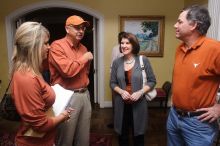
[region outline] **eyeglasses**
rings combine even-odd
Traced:
[[[83,31],[87,30],[85,29],[87,28],[83,25],[74,25],[76,26],[72,25],[68,25],[78,31],[82,30]]]

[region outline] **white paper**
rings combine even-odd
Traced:
[[[61,86],[58,84],[53,85],[55,86],[51,86],[55,92],[55,96],[56,95],[55,101],[52,107],[53,107],[53,111],[56,117],[58,115],[65,110],[74,92],[74,91],[69,90],[65,89]]]

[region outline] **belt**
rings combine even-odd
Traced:
[[[88,90],[86,89],[88,88],[81,88],[79,89],[75,89],[73,90],[75,94],[76,93],[83,93]]]
[[[175,107],[174,108],[174,109],[179,116],[186,117],[192,117],[199,116],[205,113],[205,111],[193,111],[189,112],[191,111],[186,111],[179,109]]]

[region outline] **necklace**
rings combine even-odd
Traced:
[[[126,61],[125,60],[125,64],[131,64],[135,61],[134,57],[133,59]]]

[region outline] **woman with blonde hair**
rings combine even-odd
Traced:
[[[53,146],[55,141],[56,127],[59,123],[63,122],[69,118],[72,111],[72,109],[68,109],[64,111],[59,115],[55,117],[48,116],[46,113],[53,104],[55,100],[55,94],[53,90],[44,80],[42,76],[42,64],[43,60],[47,58],[47,54],[50,47],[48,42],[50,36],[48,30],[38,22],[24,22],[17,30],[15,36],[13,57],[12,58],[12,73],[11,90],[14,101],[18,112],[21,117],[21,124],[16,135],[15,142],[16,146]],[[30,129],[38,133],[43,133],[43,136],[27,136],[26,132]]]

